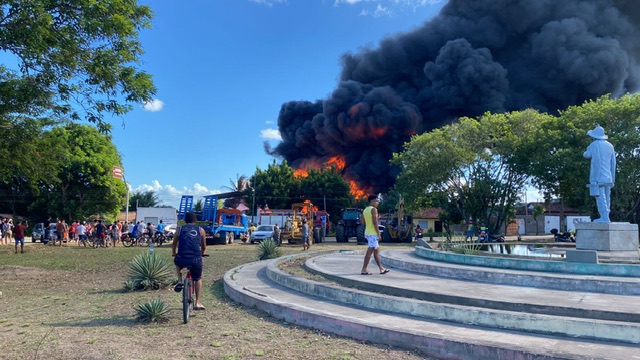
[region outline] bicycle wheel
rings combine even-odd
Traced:
[[[191,305],[191,283],[188,278],[185,277],[184,281],[184,285],[182,290],[183,294],[183,320],[184,324],[187,324],[189,320]]]
[[[128,235],[127,237],[121,239],[121,241],[124,247],[129,247],[133,244],[132,237],[131,239]]]

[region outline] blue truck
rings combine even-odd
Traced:
[[[243,214],[241,210],[218,208],[218,199],[233,197],[238,194],[234,193],[208,195],[204,197],[203,207],[201,211],[193,211],[194,199],[193,195],[183,195],[180,204],[178,211],[178,225],[183,225],[186,213],[189,212],[195,212],[197,220],[197,225],[201,226],[206,232],[207,245],[222,244],[229,244],[233,243],[234,239],[240,239],[246,241],[248,234],[249,224],[247,216]]]

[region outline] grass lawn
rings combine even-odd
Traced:
[[[124,248],[120,245],[115,248],[102,249],[82,248],[74,244],[65,244],[61,248],[39,244],[26,245],[26,254],[13,254],[13,246],[0,246],[0,313],[1,359],[282,359],[423,359],[420,355],[404,350],[369,344],[293,325],[271,317],[266,313],[232,302],[223,291],[222,279],[225,272],[238,265],[257,260],[257,245],[241,244],[211,246],[207,249],[211,256],[204,260],[204,280],[203,303],[208,310],[195,313],[188,325],[182,324],[181,297],[170,288],[144,292],[123,292],[123,284],[130,261],[137,254],[148,251],[148,248]],[[143,324],[135,319],[134,304],[158,298],[164,300],[170,307],[169,320],[161,323]],[[312,246],[312,250],[365,249],[352,243],[342,244],[326,242]],[[286,245],[282,248],[285,255],[301,252],[301,246]],[[166,245],[155,250],[171,260],[170,248]],[[387,248],[395,245],[382,244]]]

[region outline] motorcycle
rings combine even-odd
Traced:
[[[572,233],[568,232],[559,232],[557,228],[556,230],[555,228],[550,231],[554,236],[554,242],[576,242],[575,236]]]
[[[477,242],[480,243],[501,243],[505,242],[504,236],[502,235],[494,235],[490,234],[485,230],[481,230],[478,236],[478,238]]]

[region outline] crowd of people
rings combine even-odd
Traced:
[[[76,220],[69,224],[63,219],[58,219],[54,221],[49,217],[43,224],[42,242],[52,244],[56,241],[63,242],[83,242],[90,237],[100,239],[105,246],[108,240],[114,246],[124,238],[129,237],[137,240],[147,236],[152,239],[156,233],[164,233],[166,225],[161,219],[157,225],[150,223],[145,224],[143,221],[131,222],[116,221],[112,223],[107,223],[102,220],[86,221],[82,221]],[[7,245],[15,242],[15,253],[18,253],[18,245],[22,254],[24,252],[24,241],[28,226],[28,221],[17,221],[15,225],[13,219],[9,218],[0,219],[0,244]]]

